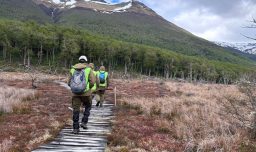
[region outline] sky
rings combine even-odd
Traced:
[[[256,0],[138,0],[142,2],[152,9],[167,20],[177,25],[198,36],[206,39],[212,41],[237,42],[254,42],[254,41],[245,37],[245,36],[252,37],[256,37],[256,29],[246,28],[247,26],[251,26],[253,18],[256,18]],[[112,2],[117,3],[126,1],[130,0],[105,0],[108,2]]]

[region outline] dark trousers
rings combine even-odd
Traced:
[[[96,102],[100,102],[101,107],[102,106],[105,99],[105,90],[99,90],[95,93],[99,96],[99,101]]]
[[[85,123],[85,125],[88,121],[89,115],[90,117],[90,109],[91,111],[92,101],[91,96],[73,96],[72,99],[73,116],[73,129],[79,129],[79,117],[81,104],[84,108],[84,111],[82,121],[82,123]]]

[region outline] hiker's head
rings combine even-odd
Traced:
[[[87,62],[87,57],[83,55],[79,57],[79,63],[83,63]]]
[[[104,66],[100,66],[100,70],[99,68],[100,71],[105,71],[105,67]]]
[[[89,67],[94,70],[94,64],[93,63],[89,63]]]

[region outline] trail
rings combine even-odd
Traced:
[[[90,117],[89,116],[88,129],[85,130],[81,128],[79,134],[77,135],[72,134],[72,126],[67,126],[63,129],[61,131],[57,137],[54,140],[47,144],[41,146],[37,149],[32,152],[50,152],[48,151],[61,152],[101,152],[105,150],[107,143],[107,135],[110,133],[112,120],[114,116],[112,111],[113,109],[113,104],[110,104],[106,102],[103,107],[95,107],[96,101],[93,101],[93,104]],[[66,84],[62,83],[61,85],[67,88]],[[81,123],[82,116],[82,112],[80,115],[80,121]]]

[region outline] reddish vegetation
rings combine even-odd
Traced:
[[[127,111],[119,109],[118,113],[117,114],[117,122],[115,123],[112,135],[109,136],[110,142],[110,146],[125,146],[134,145],[130,147],[127,148],[131,149],[136,148],[141,148],[148,151],[155,149],[158,151],[168,150],[169,151],[173,150],[176,151],[182,151],[182,143],[178,143],[172,135],[170,129],[172,128],[169,128],[165,133],[165,130],[161,130],[162,126],[162,124],[157,121],[161,118],[157,117],[146,117],[142,115],[138,115],[137,111],[131,109]],[[162,128],[165,129],[167,128]]]
[[[39,83],[37,90],[38,94],[38,98],[31,101],[29,101],[28,107],[29,110],[18,113],[6,114],[1,117],[1,122],[0,128],[1,132],[0,139],[0,143],[3,143],[4,140],[11,140],[12,146],[10,151],[31,151],[31,150],[44,142],[43,140],[48,138],[57,133],[61,126],[63,126],[71,116],[71,112],[67,108],[70,104],[70,96],[69,92],[64,88],[58,86],[60,85],[53,83]],[[15,81],[5,81],[0,83],[19,88],[31,88],[31,83],[28,81],[24,81],[19,80]]]
[[[109,142],[109,146],[107,151],[123,151],[121,152],[131,151],[135,152],[140,151],[194,151],[199,147],[203,151],[216,151],[215,142],[219,142],[217,146],[227,147],[225,151],[238,151],[238,147],[241,141],[245,141],[239,128],[235,129],[230,128],[234,133],[225,134],[225,125],[236,126],[235,120],[231,119],[227,122],[228,115],[216,112],[226,100],[226,96],[230,94],[236,98],[243,99],[241,94],[235,86],[197,84],[168,82],[164,83],[149,81],[143,81],[135,80],[131,81],[123,80],[112,80],[111,87],[117,86],[117,102],[118,106],[115,110],[115,121],[113,124],[112,134],[108,136]],[[57,84],[46,82],[38,83],[37,94],[38,98],[30,100],[28,105],[27,110],[0,116],[0,148],[11,149],[11,151],[30,151],[47,140],[51,139],[57,134],[60,129],[71,117],[71,113],[67,107],[70,106],[71,95],[66,89],[61,87]],[[18,80],[16,81],[0,81],[0,85],[7,85],[19,88],[31,88],[31,82]],[[255,146],[248,147],[247,143],[243,142],[241,146],[241,151],[251,151],[255,150]],[[114,101],[113,91],[107,91],[107,101]],[[224,129],[219,129],[219,124],[223,123]],[[195,143],[190,143],[188,139],[192,137]],[[211,138],[206,138],[208,130]],[[187,117],[186,113],[188,113],[193,117]],[[190,145],[191,149],[187,149]]]
[[[109,137],[109,144],[108,151],[131,151],[135,152],[152,151],[241,151],[255,151],[254,141],[248,138],[246,128],[242,128],[239,121],[235,119],[233,115],[229,113],[230,108],[229,101],[236,105],[239,100],[247,101],[246,95],[239,91],[238,86],[234,85],[180,83],[172,81],[163,83],[159,82],[132,80],[134,81],[126,81],[116,80],[112,83],[117,86],[118,102],[118,106],[116,109],[116,116],[112,133]],[[238,104],[242,110],[238,111],[248,118],[250,113],[243,109],[246,106]]]
[[[115,80],[112,85],[118,86],[117,87],[118,95],[120,95],[124,97],[142,97],[153,98],[169,95],[169,91],[165,85],[162,85],[159,83],[151,81],[141,81],[137,80],[129,81]]]
[[[121,151],[125,149],[115,148],[121,146],[125,146],[127,151],[138,151],[135,149],[140,149],[148,151],[161,151],[165,150],[170,151],[182,151],[183,145],[182,143],[177,142],[176,138],[172,133],[172,126],[164,123],[164,121],[160,121],[162,118],[156,115],[152,116],[146,116],[141,114],[139,107],[132,107],[129,105],[123,105],[116,109],[116,120],[112,133],[109,137],[109,151]],[[134,97],[134,96],[154,98],[169,95],[168,92],[167,87],[156,82],[144,81],[146,82],[138,81],[133,81],[128,83],[120,80],[113,81],[113,85],[117,86],[118,93],[118,97],[119,104],[121,104],[120,97]]]

